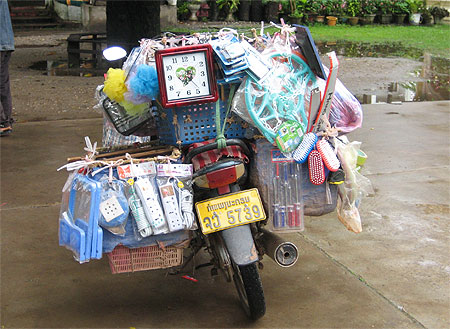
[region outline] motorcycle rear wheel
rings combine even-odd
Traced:
[[[264,315],[266,311],[266,307],[264,293],[261,280],[259,275],[258,268],[256,263],[241,266],[237,265],[233,262],[233,268],[234,272],[233,279],[242,305],[248,317],[254,320],[256,320]]]

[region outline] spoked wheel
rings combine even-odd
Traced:
[[[247,265],[239,266],[232,262],[234,271],[233,278],[241,303],[246,313],[251,319],[255,320],[261,317],[265,314],[266,308],[263,288],[256,263],[254,263]]]

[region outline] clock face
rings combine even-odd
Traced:
[[[194,53],[180,54],[176,54],[163,57],[164,74],[167,96],[167,100],[169,101],[194,98],[210,95],[210,88],[207,65],[206,56],[205,52],[192,52]]]
[[[212,58],[212,48],[208,45],[198,45],[194,46],[190,46],[167,49],[157,52],[156,57],[156,64],[158,72],[158,79],[160,84],[161,98],[162,106],[167,107],[185,105],[198,103],[213,102],[217,100],[218,96],[217,87],[213,71]]]

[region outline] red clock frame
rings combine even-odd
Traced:
[[[210,44],[202,44],[200,45],[195,45],[180,47],[167,48],[156,52],[155,57],[160,93],[161,105],[166,108],[196,104],[216,102],[219,96],[213,62],[213,50]],[[195,53],[200,51],[205,52],[205,56],[207,63],[206,67],[208,76],[209,86],[209,95],[183,99],[172,100],[168,100],[165,78],[165,73],[163,63],[163,57],[170,55],[174,55]]]

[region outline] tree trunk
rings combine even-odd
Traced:
[[[108,46],[118,45],[124,47],[129,52],[133,47],[138,46],[138,41],[143,38],[152,38],[160,34],[160,1],[148,0],[129,1],[107,0],[106,5],[106,10],[107,20],[106,24],[107,34],[107,40]]]

